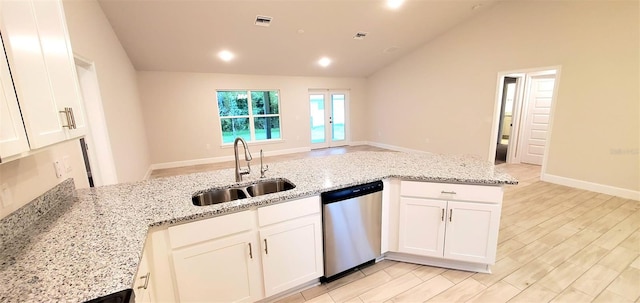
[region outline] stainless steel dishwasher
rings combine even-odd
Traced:
[[[373,263],[381,254],[381,228],[382,194],[383,185],[381,181],[374,182],[323,193],[321,195],[323,207],[324,268],[324,274],[323,281],[330,281],[340,277],[342,273],[366,263]]]

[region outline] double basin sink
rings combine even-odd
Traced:
[[[192,199],[193,204],[197,206],[204,206],[216,204],[253,197],[290,190],[296,187],[294,184],[284,179],[273,179],[271,180],[265,180],[245,186],[240,186],[228,188],[215,189],[194,195]]]

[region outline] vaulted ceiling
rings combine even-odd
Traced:
[[[165,71],[302,76],[365,77],[421,46],[458,24],[489,8],[497,0],[408,0],[397,9],[389,9],[383,0],[98,0],[101,6],[136,69],[143,71]],[[269,27],[254,25],[257,16],[273,17]],[[218,52],[228,50],[236,56],[230,61],[226,62],[218,58]],[[322,56],[331,59],[329,67],[321,67],[317,62]],[[359,31],[367,34],[362,40],[352,39]]]

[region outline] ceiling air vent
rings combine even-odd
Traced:
[[[266,16],[262,16],[258,15],[256,18],[256,19],[254,24],[258,26],[267,27],[269,27],[272,20],[272,17]]]
[[[366,32],[357,32],[353,37],[353,39],[358,40],[362,40],[366,37],[368,33]]]

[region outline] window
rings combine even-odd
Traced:
[[[231,143],[239,136],[247,141],[263,141],[281,139],[279,103],[279,91],[228,91],[217,91],[217,96],[219,115],[222,132],[222,144]]]

